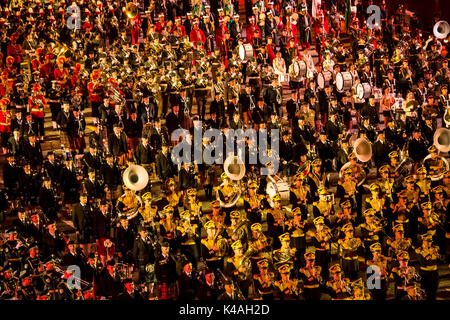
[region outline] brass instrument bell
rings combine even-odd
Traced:
[[[138,14],[138,10],[137,5],[132,2],[128,2],[125,8],[125,12],[128,18],[130,19],[134,19]]]

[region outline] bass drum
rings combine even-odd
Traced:
[[[339,72],[336,76],[336,88],[338,92],[350,91],[353,85],[353,77],[351,73],[349,72]]]
[[[305,77],[307,72],[307,66],[305,62],[303,61],[294,61],[292,65],[291,66],[291,71],[292,77],[298,78]]]
[[[239,46],[239,56],[241,60],[246,61],[250,60],[254,55],[254,53],[253,48],[251,44],[243,44]]]
[[[267,183],[266,192],[270,197],[270,200],[274,195],[279,194],[281,198],[281,205],[285,205],[289,204],[290,187],[289,183],[279,178],[275,180],[275,179],[270,176],[269,177],[270,181]]]
[[[357,93],[358,99],[366,99],[370,97],[372,92],[372,88],[369,83],[362,83],[358,84],[356,89]]]
[[[318,86],[320,89],[324,89],[327,85],[328,86],[332,77],[331,72],[327,71],[326,71],[319,73],[317,77],[317,82]]]

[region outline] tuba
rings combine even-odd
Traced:
[[[228,178],[234,181],[239,181],[244,177],[245,173],[245,166],[242,160],[237,156],[231,156],[225,159],[224,166],[224,171]],[[224,202],[219,196],[218,191],[216,195],[219,201],[221,206],[227,208],[234,206],[237,203],[241,196],[241,189],[238,183],[232,183],[233,191],[226,197],[230,200]],[[220,185],[222,186],[225,184],[223,183]]]
[[[450,130],[445,128],[440,128],[435,131],[433,138],[433,145],[437,148],[439,152],[450,152]],[[439,170],[433,174],[429,174],[432,181],[437,181],[443,178],[445,172],[449,170],[449,164],[446,158],[442,156],[438,156],[438,159],[442,160],[442,167],[435,168]],[[423,166],[427,160],[432,158],[430,153],[423,160]]]
[[[139,165],[130,165],[124,172],[122,176],[124,184],[130,189],[133,190],[138,191],[143,189],[147,186],[149,179],[148,173],[147,172],[145,168]]]
[[[368,139],[364,138],[358,138],[353,145],[353,150],[355,154],[357,159],[362,162],[367,162],[371,159],[372,155],[372,148],[371,143]],[[363,184],[366,179],[367,174],[361,166],[359,169],[359,174],[357,184],[359,186]],[[343,165],[339,172],[339,178],[342,178],[344,171],[351,165],[350,161]]]
[[[372,156],[372,147],[371,143],[368,139],[364,138],[360,138],[355,141],[355,142],[353,146],[353,149],[358,160],[362,162],[366,162],[370,160]]]
[[[450,32],[450,26],[448,22],[441,20],[436,23],[433,28],[433,34],[439,39],[443,39],[447,38],[447,37]]]
[[[437,149],[441,152],[445,153],[450,151],[450,130],[445,128],[440,128],[435,131],[433,138],[433,143]]]

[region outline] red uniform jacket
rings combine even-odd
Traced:
[[[206,38],[202,30],[198,28],[194,28],[196,29],[192,29],[190,35],[190,41],[194,43],[194,45],[199,41],[201,41],[204,45],[206,41]]]
[[[68,74],[67,70],[63,69],[55,69],[54,72],[54,79],[60,82],[57,83],[59,84],[61,88],[67,88],[69,83],[68,82]],[[64,81],[65,80],[67,81],[64,83],[60,83]]]
[[[260,28],[256,25],[249,25],[246,30],[246,39],[247,43],[252,43],[253,45],[253,39],[256,38],[261,38],[261,33]]]
[[[10,126],[11,120],[11,112],[9,111],[0,111],[0,132],[4,133],[7,132],[11,132]]]
[[[162,22],[158,21],[155,26],[155,32],[159,33],[163,33],[162,32],[165,26],[166,22],[164,21]]]
[[[228,30],[228,27],[224,24],[220,26],[215,30],[216,42],[217,47],[222,48],[223,46],[223,41],[225,38],[225,34]]]
[[[29,104],[30,111],[33,118],[44,118],[44,107],[47,105],[45,97],[41,94],[32,94],[34,95],[30,96],[28,100]],[[41,104],[39,105],[34,102],[34,100],[40,100]]]
[[[98,90],[95,90],[98,88],[98,84],[96,84],[93,82],[89,82],[87,85],[87,87],[89,91],[89,98],[91,102],[101,102],[102,100],[102,98]]]
[[[186,31],[184,26],[182,25],[178,25],[180,26],[174,26],[172,33],[176,33],[174,32],[177,31],[181,34],[182,37],[186,36]]]

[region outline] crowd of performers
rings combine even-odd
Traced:
[[[0,1],[0,125],[3,166],[3,186],[0,196],[0,298],[29,300],[152,299],[204,300],[275,299],[436,300],[440,271],[448,267],[449,243],[448,199],[450,176],[447,159],[448,140],[434,141],[435,132],[448,125],[448,41],[433,34],[433,25],[423,26],[419,17],[402,7],[387,9],[385,1],[245,1],[245,13],[239,14],[239,1],[154,0],[132,3],[121,1]],[[191,132],[198,125],[202,130],[252,128],[259,132],[279,128],[279,172],[271,177],[259,174],[266,163],[245,164],[245,176],[237,181],[225,172],[223,164],[173,164],[170,154],[176,143],[170,139],[172,132],[181,127]],[[145,189],[137,191],[124,186],[123,171],[134,163],[146,169],[150,177]],[[366,26],[366,8],[373,3],[381,8],[381,24],[372,30]],[[357,138],[368,141],[372,151],[352,149]],[[203,148],[213,142],[204,137]],[[275,185],[277,193],[267,191]]]

